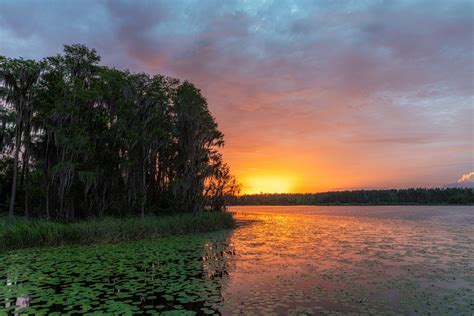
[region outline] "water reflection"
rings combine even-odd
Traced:
[[[226,240],[218,240],[216,241],[209,241],[204,244],[204,254],[202,258],[203,264],[204,277],[212,280],[216,278],[223,278],[229,276],[228,270],[230,269],[229,265],[229,261],[235,253],[235,250],[230,246]]]
[[[328,312],[386,313],[390,311],[401,313],[472,314],[474,298],[474,237],[472,224],[464,219],[474,217],[474,211],[464,208],[456,209],[461,220],[439,220],[453,209],[434,209],[435,216],[425,216],[428,210],[422,206],[420,214],[409,213],[404,208],[382,208],[379,214],[376,208],[336,208],[335,214],[329,215],[326,209],[306,207],[285,208],[281,207],[242,207],[233,209],[238,219],[255,223],[240,228],[232,235],[231,244],[237,250],[234,269],[231,273],[224,295],[226,299],[224,314],[258,314],[262,311],[275,314],[300,313],[316,314]],[[362,210],[363,216],[358,215]]]
[[[17,297],[14,305],[13,302],[9,301],[8,300],[5,304],[5,309],[9,309],[12,308],[14,312],[13,313],[14,316],[21,315],[18,312],[21,308],[30,306],[30,297]]]
[[[5,307],[0,313],[15,314],[85,313],[92,312],[107,314],[137,313],[216,314],[230,315],[293,314],[357,313],[366,314],[445,314],[472,315],[474,310],[474,256],[473,211],[469,209],[436,208],[431,214],[428,209],[382,208],[378,214],[375,209],[359,208],[267,208],[233,208],[240,225],[235,230],[222,232],[112,245],[74,246],[13,251],[0,256],[0,272],[4,277],[0,290],[0,299]]]

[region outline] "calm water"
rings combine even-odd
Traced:
[[[134,312],[161,313],[173,315],[191,314],[323,314],[344,313],[399,314],[474,315],[474,211],[472,207],[407,206],[367,207],[232,207],[240,226],[231,231],[111,245],[74,246],[12,251],[0,257],[0,271],[4,279],[0,289],[0,298],[7,313],[77,313],[97,311],[103,313]]]

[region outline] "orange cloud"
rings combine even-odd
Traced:
[[[460,183],[464,182],[469,181],[472,179],[470,178],[474,178],[474,171],[466,174],[464,174],[460,177],[462,178],[459,178],[457,182]]]
[[[3,33],[0,55],[36,58],[56,53],[63,43],[82,42],[96,48],[102,55],[106,64],[135,71],[155,72],[190,80],[203,92],[226,140],[224,157],[243,186],[243,192],[276,191],[309,192],[335,189],[404,187],[444,185],[472,168],[473,128],[472,60],[473,1],[447,1],[441,5],[428,6],[422,2],[395,2],[389,6],[375,1],[330,3],[318,1],[302,5],[300,1],[282,0],[278,1],[218,2],[202,1],[194,5],[181,1],[89,1],[87,6],[74,2],[48,3],[46,11],[40,2],[11,1],[1,6],[0,23]],[[301,8],[294,14],[287,9],[289,2]]]

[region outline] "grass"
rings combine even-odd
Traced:
[[[111,243],[134,240],[158,238],[165,236],[214,231],[234,227],[235,223],[231,213],[225,212],[206,212],[199,216],[195,216],[191,214],[183,214],[163,216],[150,216],[143,219],[139,218],[110,218],[87,220],[71,223],[66,223],[42,220],[27,220],[19,218],[8,218],[0,219],[0,252],[15,249],[21,248],[70,244]]]

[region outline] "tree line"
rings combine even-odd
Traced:
[[[100,65],[100,57],[96,51],[83,45],[65,45],[63,53],[39,61],[0,57],[0,213],[70,220],[91,216],[145,214],[169,211],[198,213],[206,209],[219,210],[225,207],[225,196],[237,194],[239,187],[218,150],[224,145],[223,137],[203,95],[192,83],[164,76],[130,72]]]
[[[419,188],[411,188],[413,189],[371,190],[337,191],[332,192],[297,194],[260,194],[244,195],[236,197],[230,197],[228,202],[232,205],[334,205],[355,204],[368,205],[372,204],[376,205],[413,204],[474,204],[474,189],[468,188],[448,188],[444,189],[438,188],[431,189]]]

